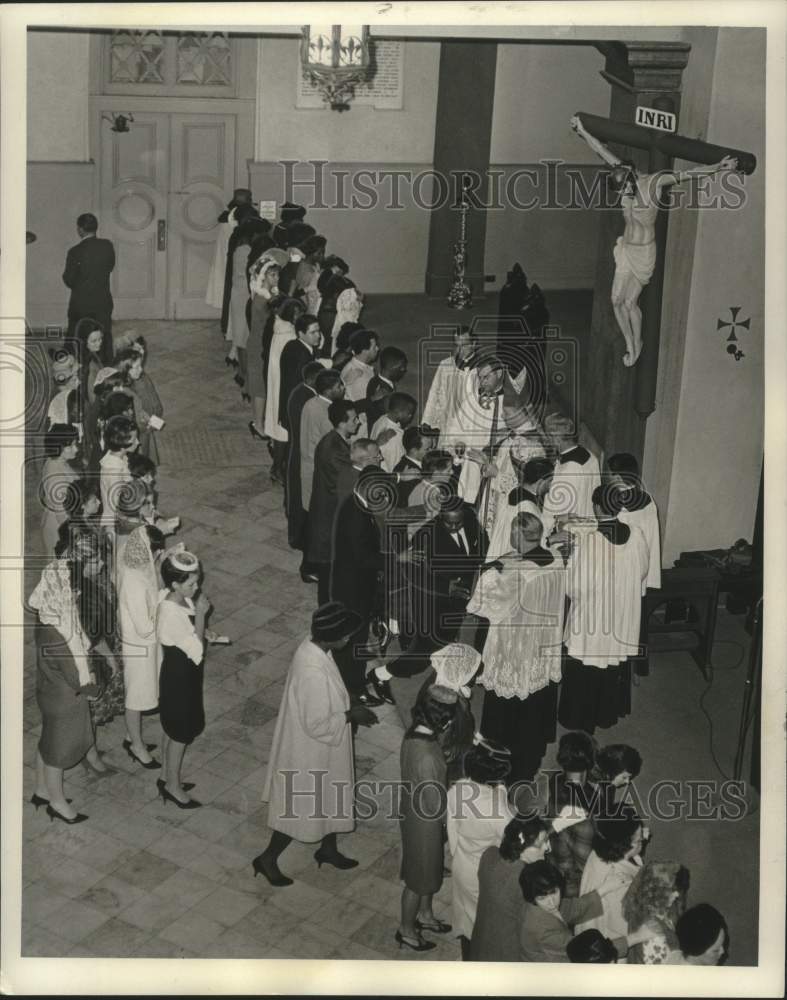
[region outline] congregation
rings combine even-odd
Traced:
[[[359,863],[339,850],[336,837],[355,829],[354,738],[359,728],[377,724],[376,707],[395,704],[407,727],[400,751],[401,914],[391,933],[401,948],[424,954],[436,947],[430,934],[457,936],[465,961],[504,961],[716,965],[730,947],[725,919],[708,901],[689,902],[690,872],[677,860],[659,858],[647,823],[627,797],[643,763],[638,748],[596,738],[631,712],[632,676],[647,673],[642,608],[647,590],[660,587],[659,516],[633,455],[619,453],[601,462],[582,437],[581,417],[543,391],[543,379],[503,337],[458,324],[423,401],[397,389],[413,359],[362,323],[364,301],[346,260],[328,252],[327,240],[306,222],[306,209],[286,202],[275,224],[259,216],[249,189],[238,189],[222,216],[206,300],[220,309],[226,366],[249,413],[249,445],[270,458],[270,480],[281,487],[290,546],[301,554],[300,579],[315,592],[311,630],[296,650],[287,675],[262,796],[268,803],[269,842],[251,862],[253,874],[286,892],[286,849],[293,840],[316,845],[315,862],[348,871]],[[136,765],[157,774],[156,794],[179,809],[201,808],[181,770],[189,747],[204,731],[203,670],[210,646],[229,641],[212,630],[201,559],[170,539],[180,522],[159,512],[156,479],[165,409],[146,367],[149,346],[133,333],[112,339],[109,276],[115,264],[93,216],[84,215],[63,278],[72,291],[67,339],[52,355],[52,381],[40,491],[46,566],[28,604],[36,611],[37,695],[43,721],[32,804],[67,826],[90,821],[64,793],[63,773],[81,763],[98,779],[116,774],[97,751],[96,729],[119,715],[126,720],[125,752]],[[452,879],[453,921],[439,920],[431,905],[445,878]],[[143,721],[158,710],[164,736],[160,749],[146,740]],[[555,743],[560,772],[540,782],[546,749]],[[408,704],[393,696],[392,679],[412,679]],[[479,717],[470,705],[475,688],[483,691]]]

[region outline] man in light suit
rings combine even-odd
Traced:
[[[114,355],[111,327],[113,303],[110,287],[110,275],[115,265],[114,247],[110,240],[97,237],[98,221],[92,213],[84,213],[78,217],[76,225],[81,242],[68,250],[63,278],[64,282],[71,291],[68,309],[68,336],[73,337],[79,320],[90,317],[100,325],[103,335],[101,358],[105,365],[111,365]]]

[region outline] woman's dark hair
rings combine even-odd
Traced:
[[[134,406],[133,398],[128,392],[116,391],[110,393],[103,399],[100,410],[101,419],[108,421],[117,416],[125,416],[129,410],[133,412]]]
[[[702,903],[688,909],[679,917],[675,929],[681,951],[684,956],[699,956],[705,953],[716,941],[720,933],[724,931],[726,940],[727,932],[727,924],[721,913],[710,904]]]
[[[642,820],[630,806],[623,806],[614,817],[597,817],[595,825],[595,832],[592,844],[593,849],[601,860],[608,863],[622,860],[631,848],[633,838],[636,832],[642,825]]]
[[[71,519],[78,519],[84,517],[84,509],[88,500],[92,498],[100,500],[100,485],[98,476],[88,475],[80,478],[69,484],[69,490],[64,506]]]
[[[489,753],[482,745],[472,747],[465,755],[463,764],[466,778],[479,784],[494,785],[502,783],[510,772],[511,768],[510,758],[499,757]]]
[[[421,688],[412,711],[412,717],[411,730],[419,725],[423,725],[438,733],[446,729],[456,715],[456,702],[448,704],[438,700],[432,692],[434,685]]]
[[[46,433],[44,440],[44,448],[46,456],[52,458],[56,458],[61,456],[64,449],[78,441],[78,433],[77,428],[70,424],[54,424]]]
[[[88,348],[87,342],[91,334],[97,331],[102,333],[102,339],[105,335],[102,325],[92,318],[84,317],[76,323],[75,333],[81,357],[80,359],[83,366],[89,362],[91,353]]]
[[[110,396],[116,389],[123,388],[128,385],[128,380],[125,374],[120,372],[114,372],[101,382],[94,385],[94,393],[99,409],[102,405],[104,400]]]
[[[603,935],[598,929],[593,928],[583,931],[566,944],[566,953],[571,963],[588,963],[609,964],[617,961],[618,954],[611,940]]]
[[[505,860],[511,862],[518,860],[523,851],[528,847],[533,845],[541,834],[550,830],[549,824],[540,817],[525,817],[517,816],[508,823],[504,831],[502,840],[498,849],[501,857]]]
[[[165,536],[162,531],[153,525],[144,525],[147,532],[151,553],[155,553],[164,550],[166,543]]]
[[[524,901],[534,904],[537,898],[548,895],[556,889],[564,892],[565,883],[562,873],[547,861],[537,861],[525,866],[520,874],[519,881]]]
[[[140,360],[140,352],[129,346],[120,350],[114,357],[113,366],[123,373],[127,372],[136,362]]]
[[[171,588],[173,583],[183,584],[195,573],[199,573],[199,569],[187,571],[178,569],[174,566],[169,558],[165,557],[162,561],[160,567],[161,578],[166,588]]]
[[[595,743],[589,735],[581,732],[570,732],[563,735],[560,740],[557,753],[557,763],[566,772],[590,771],[594,763],[596,748]]]
[[[603,748],[596,754],[596,767],[600,778],[611,781],[617,776],[625,771],[629,773],[633,779],[639,775],[643,761],[637,750],[627,744],[613,744]]]
[[[300,299],[294,298],[285,298],[280,299],[276,312],[279,318],[288,323],[294,324],[299,317],[305,313],[305,305]]]
[[[109,451],[116,452],[128,447],[137,431],[136,426],[133,421],[121,415],[111,417],[107,422],[104,433],[105,445]]]
[[[156,464],[149,457],[137,452],[131,452],[128,456],[128,465],[131,476],[137,480],[147,475],[156,475]]]
[[[138,516],[143,506],[148,502],[152,501],[152,494],[145,483],[138,479],[133,479],[113,484],[112,488],[114,505],[119,516],[126,518]]]

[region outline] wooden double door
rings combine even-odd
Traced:
[[[117,262],[111,279],[115,318],[180,319],[216,317],[217,311],[206,304],[205,295],[215,250],[217,218],[232,196],[236,176],[238,122],[232,113],[171,113],[133,109],[133,119],[128,132],[113,132],[105,118],[100,124],[100,234],[114,241]]]

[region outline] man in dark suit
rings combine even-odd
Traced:
[[[296,340],[290,341],[284,346],[280,357],[279,424],[289,432],[289,417],[287,411],[290,395],[301,381],[304,367],[315,360],[315,352],[321,337],[318,321],[314,315],[302,314],[295,322]],[[290,434],[290,450],[293,442]]]
[[[103,335],[101,358],[105,365],[111,365],[114,355],[111,327],[113,303],[110,287],[110,275],[115,265],[115,255],[112,241],[97,237],[98,221],[92,213],[84,213],[77,218],[77,226],[80,242],[68,250],[63,280],[71,292],[68,309],[68,336],[73,337],[78,321],[84,318],[91,318],[100,325]]]
[[[370,432],[376,422],[387,410],[386,400],[395,390],[397,385],[407,372],[408,362],[405,352],[394,346],[388,346],[381,350],[378,359],[379,374],[373,376],[366,388],[366,397],[370,402],[367,412],[368,427]]]
[[[339,481],[346,483],[352,475],[352,463],[350,453],[350,440],[358,430],[360,422],[353,401],[341,399],[332,402],[328,408],[328,418],[333,427],[317,444],[314,459],[314,471],[309,511],[309,525],[307,555],[308,562],[318,576],[318,602],[320,606],[329,600],[331,547],[331,540],[334,518],[338,504]]]
[[[316,396],[315,379],[324,368],[319,362],[311,361],[305,365],[302,371],[302,380],[290,393],[287,403],[287,427],[290,441],[285,492],[286,511],[288,522],[288,542],[291,547],[304,553],[300,569],[301,577],[304,582],[317,582],[317,577],[308,565],[306,557],[308,519],[302,501],[301,483],[300,438],[301,415],[306,402]]]
[[[341,601],[346,607],[362,616],[363,624],[345,648],[335,653],[335,659],[352,701],[372,707],[382,704],[383,699],[377,696],[367,688],[365,676],[371,617],[380,607],[380,577],[384,564],[379,525],[375,510],[375,496],[381,490],[385,492],[390,489],[392,477],[373,466],[367,466],[359,474],[351,494],[343,499],[337,511],[332,542],[331,600]]]

